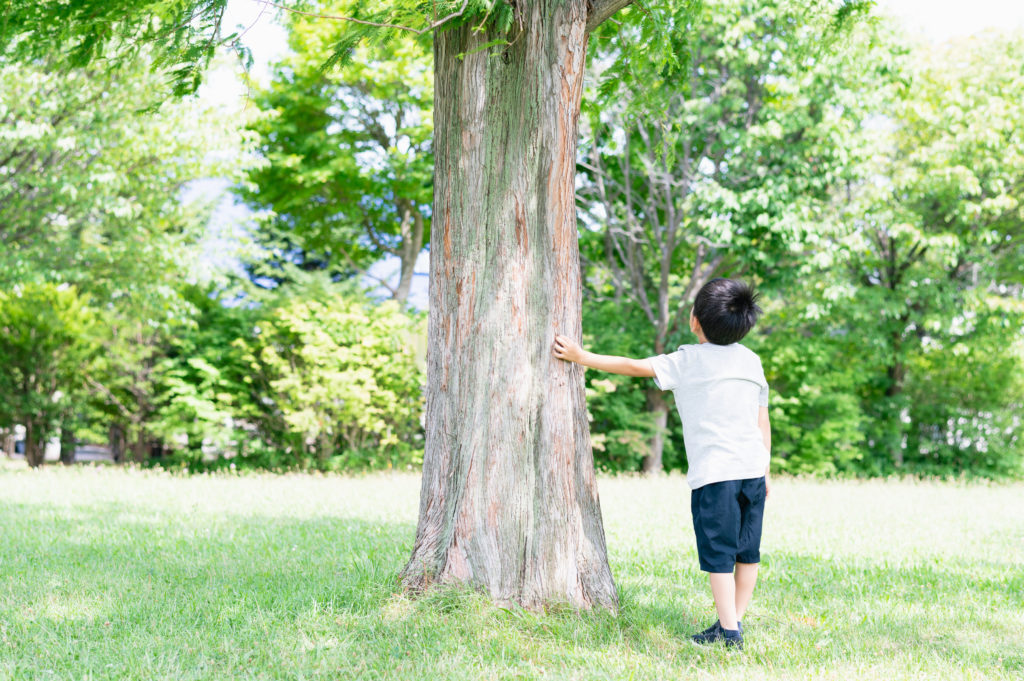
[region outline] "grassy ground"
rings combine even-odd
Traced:
[[[746,650],[740,653],[691,645],[685,636],[715,619],[706,582],[697,567],[684,479],[604,478],[600,484],[611,562],[620,590],[621,614],[531,613],[498,610],[472,592],[439,591],[414,601],[398,593],[394,577],[411,550],[419,491],[417,477],[199,476],[190,478],[111,468],[24,470],[23,464],[0,466],[0,679],[587,679],[1021,679],[1024,675],[1024,487],[898,482],[777,481],[767,514],[762,579],[745,622]]]

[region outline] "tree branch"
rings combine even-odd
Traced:
[[[592,7],[588,19],[586,27],[587,34],[591,32],[598,26],[621,9],[632,3],[632,0],[592,0]]]
[[[462,15],[467,8],[469,0],[465,0],[459,10],[431,23],[423,29],[417,29],[409,26],[387,23],[381,23],[358,19],[353,17],[333,15],[327,15],[293,9],[268,0],[254,0],[256,2],[274,7],[287,12],[309,17],[342,21],[383,28],[393,28],[411,32],[416,35],[421,35],[445,23]]]

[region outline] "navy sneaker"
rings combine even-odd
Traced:
[[[718,620],[714,624],[703,631],[691,636],[691,640],[696,643],[704,645],[714,643],[724,638],[724,632]]]
[[[720,621],[716,621],[713,625],[703,631],[691,636],[691,640],[696,643],[704,645],[715,643],[721,640],[725,641],[727,647],[735,647],[742,649],[743,638],[742,624],[738,622],[738,629],[733,631],[722,629]]]
[[[743,639],[742,630],[739,629],[732,631],[722,629],[725,644],[727,648],[735,648],[739,650],[743,650]]]

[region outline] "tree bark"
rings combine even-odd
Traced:
[[[136,437],[131,446],[132,460],[137,463],[145,463],[150,459],[151,449],[151,443],[144,430],[140,427]]]
[[[581,287],[574,194],[577,135],[586,47],[587,1],[564,0],[516,4],[521,13],[509,36],[464,25],[435,35],[435,197],[431,261],[426,440],[418,529],[412,556],[402,575],[406,587],[416,591],[435,581],[469,583],[486,591],[496,602],[516,602],[528,609],[559,602],[579,608],[617,608],[617,595],[608,564],[585,407],[582,368],[553,358],[550,350],[555,333],[581,336]],[[510,41],[497,55],[480,48],[497,38]]]
[[[400,280],[393,296],[397,301],[403,304],[407,301],[411,288],[416,262],[423,247],[424,233],[424,219],[418,208],[413,205],[412,201],[404,200],[398,205],[403,214],[401,229],[401,246],[399,250],[400,266]]]
[[[76,443],[74,431],[67,427],[62,427],[60,438],[60,462],[65,465],[71,465],[75,463],[75,455]]]
[[[45,461],[45,441],[41,441],[39,430],[36,425],[29,419],[25,424],[25,438],[24,451],[26,461],[30,467],[34,468],[42,466]]]
[[[109,445],[114,463],[121,463],[124,461],[125,439],[124,427],[119,424],[114,423],[109,426],[108,437]]]
[[[9,458],[13,458],[15,453],[16,439],[13,428],[0,431],[0,445],[2,445],[2,452]]]

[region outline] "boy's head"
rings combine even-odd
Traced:
[[[716,278],[706,283],[697,294],[694,302],[693,313],[706,339],[713,344],[726,345],[737,342],[743,338],[755,324],[762,311],[756,303],[758,295],[751,286],[739,281],[721,278]]]

